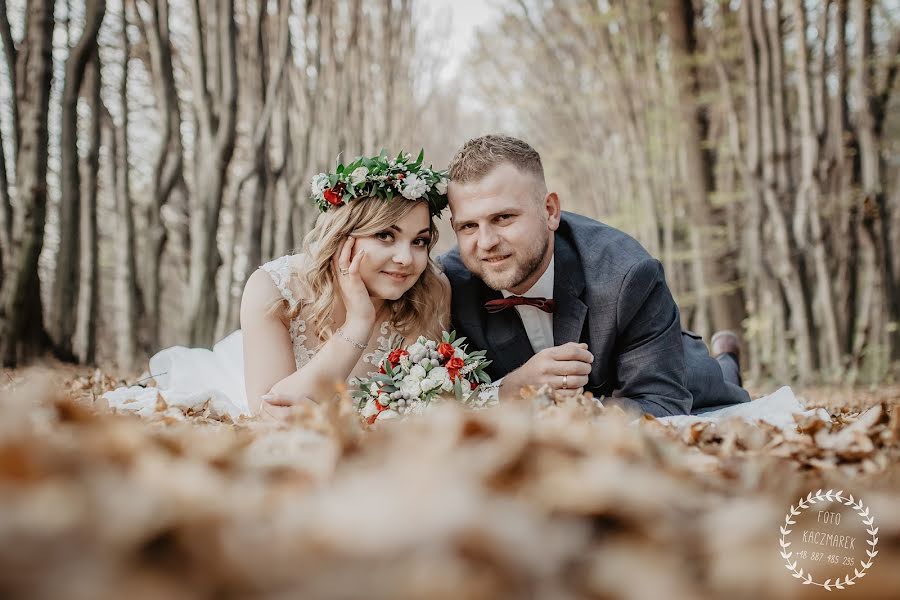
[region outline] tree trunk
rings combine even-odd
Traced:
[[[881,150],[882,145],[881,134],[884,116],[882,103],[886,104],[886,97],[880,97],[874,75],[875,55],[872,36],[872,4],[864,0],[854,0],[853,7],[858,40],[854,74],[854,90],[857,102],[854,117],[854,125],[859,145],[859,157],[864,207],[863,225],[865,233],[870,237],[875,259],[880,268],[879,278],[883,295],[874,301],[884,303],[890,321],[900,325],[900,304],[894,279],[892,248],[889,229],[890,215],[883,186],[884,168]],[[895,327],[890,336],[893,358],[900,358],[900,327]],[[891,89],[886,89],[883,94],[889,94]],[[898,60],[893,55],[890,60]],[[887,86],[891,84],[890,77]]]
[[[116,288],[119,301],[118,311],[116,361],[121,369],[129,371],[133,370],[137,354],[137,335],[141,298],[137,280],[136,241],[133,205],[130,186],[129,147],[128,139],[130,126],[128,92],[129,81],[127,65],[131,55],[131,48],[127,35],[128,17],[126,6],[122,8],[119,36],[122,47],[121,63],[122,73],[118,90],[119,110],[122,122],[116,127],[111,117],[107,119],[110,139],[110,183],[115,192],[115,204],[117,227],[116,244],[120,251],[116,253]],[[159,305],[159,286],[153,289],[157,296],[147,298],[151,304]],[[153,327],[153,321],[148,326]]]
[[[150,71],[160,119],[160,144],[156,151],[151,182],[151,201],[147,208],[146,251],[142,260],[143,266],[140,286],[143,292],[148,347],[154,350],[159,348],[161,320],[160,310],[161,284],[160,270],[162,258],[168,237],[167,231],[161,219],[163,207],[168,203],[176,187],[186,187],[183,172],[183,148],[181,136],[181,113],[176,87],[169,29],[169,11],[168,0],[150,0],[150,22],[142,28],[146,35],[150,61]],[[135,11],[136,18],[140,19],[140,13]]]
[[[762,173],[761,187],[763,200],[770,220],[776,253],[774,267],[774,274],[784,289],[790,314],[790,325],[794,339],[799,379],[804,382],[813,375],[814,365],[812,337],[809,329],[810,322],[805,315],[807,301],[795,262],[791,235],[779,196],[779,173],[776,134],[777,129],[774,93],[777,87],[772,84],[772,63],[770,43],[762,1],[755,1],[751,10],[753,29],[759,51],[759,84]]]
[[[821,189],[817,176],[820,150],[819,137],[815,128],[815,118],[810,70],[810,62],[806,39],[807,22],[806,11],[803,0],[794,0],[794,13],[797,20],[798,44],[798,81],[797,85],[801,143],[800,185],[797,193],[796,214],[804,213],[808,216],[817,288],[825,338],[825,365],[833,378],[840,373],[841,362],[837,320],[827,262],[824,236],[820,217]],[[801,221],[795,221],[794,236],[801,240],[806,238],[805,229]]]
[[[201,17],[200,0],[193,0],[193,101],[197,125],[194,183],[190,220],[191,241],[190,264],[186,312],[190,343],[194,346],[211,346],[218,317],[219,302],[217,296],[216,273],[222,261],[217,248],[216,239],[227,171],[234,149],[236,133],[237,81],[235,49],[236,27],[234,16],[234,0],[227,0],[217,3],[210,2],[207,7],[214,18],[207,31],[214,43],[207,44]]]
[[[81,196],[81,252],[77,331],[74,349],[79,362],[85,364],[96,364],[97,326],[100,275],[99,268],[99,245],[97,204],[99,159],[101,143],[101,68],[99,49],[95,46],[92,53],[88,74],[90,94],[88,98],[91,114],[88,155],[84,159],[84,185]]]
[[[75,358],[72,346],[72,337],[75,331],[78,300],[77,295],[79,283],[79,232],[81,225],[80,209],[81,205],[80,192],[81,184],[79,170],[77,105],[86,69],[97,45],[97,37],[105,12],[105,0],[87,0],[85,7],[85,20],[80,39],[71,50],[66,62],[62,96],[60,124],[60,189],[61,193],[59,222],[60,232],[60,246],[56,261],[51,310],[53,317],[50,332],[60,356],[70,360]]]
[[[669,31],[672,49],[674,77],[676,82],[683,134],[682,143],[685,165],[685,181],[692,224],[693,246],[702,245],[705,249],[698,259],[703,273],[696,276],[703,279],[698,288],[698,294],[703,293],[705,287],[709,287],[712,324],[714,328],[739,329],[746,315],[743,300],[736,284],[737,274],[726,271],[724,263],[708,248],[716,242],[714,237],[721,224],[716,222],[710,194],[713,190],[714,159],[704,147],[708,126],[707,116],[696,100],[700,90],[698,76],[694,65],[696,48],[695,19],[692,2],[688,0],[669,0]]]
[[[18,150],[16,154],[16,185],[12,233],[13,237],[10,267],[4,274],[3,287],[0,291],[0,357],[4,366],[12,367],[44,351],[50,343],[44,329],[38,273],[38,259],[43,246],[47,196],[48,124],[49,103],[52,75],[53,0],[33,0],[28,3],[25,35],[16,64],[16,111],[18,115]]]

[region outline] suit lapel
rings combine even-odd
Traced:
[[[556,234],[554,244],[554,298],[556,305],[553,321],[554,345],[560,345],[570,342],[580,342],[587,313],[587,307],[581,299],[585,284],[582,266],[575,251],[564,237]]]

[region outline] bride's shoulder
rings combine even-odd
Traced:
[[[304,254],[289,254],[277,258],[264,264],[252,275],[250,279],[266,280],[277,289],[283,299],[287,300],[292,307],[309,297],[305,290],[304,279],[303,275],[310,262],[308,257]],[[271,288],[260,281],[259,286]]]

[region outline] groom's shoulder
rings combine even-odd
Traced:
[[[460,256],[458,246],[454,246],[452,249],[438,257],[437,261],[448,278],[454,286],[463,283],[475,282],[476,277],[465,266]]]
[[[589,257],[602,262],[628,266],[652,257],[638,241],[626,233],[616,228],[585,216],[563,211],[560,227],[557,233],[567,239],[575,248],[582,259]]]

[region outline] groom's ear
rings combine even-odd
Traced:
[[[556,231],[560,223],[561,215],[560,200],[556,192],[550,192],[545,196],[544,203],[544,210],[546,211],[548,227],[551,231]]]

